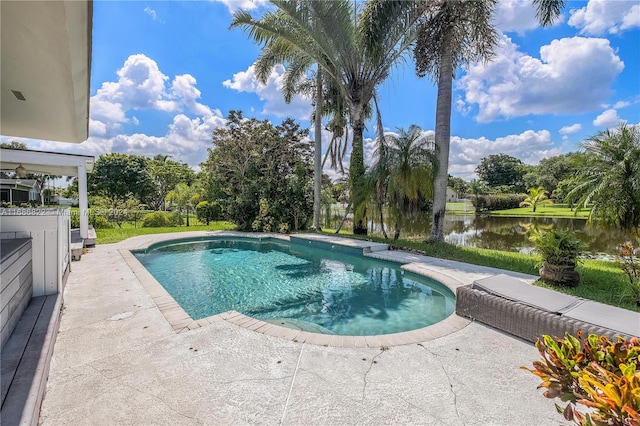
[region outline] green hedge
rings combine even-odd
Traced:
[[[512,209],[520,207],[520,203],[525,200],[527,196],[523,194],[493,194],[491,195],[479,195],[473,198],[472,202],[477,212]]]

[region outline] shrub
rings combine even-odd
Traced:
[[[619,254],[619,258],[618,263],[628,279],[628,284],[627,291],[638,306],[640,306],[640,248],[635,247],[633,243],[626,243],[618,246]]]
[[[182,226],[184,222],[184,218],[180,212],[173,212],[166,215],[167,221],[169,226]]]
[[[527,196],[523,194],[495,194],[491,195],[478,195],[472,198],[472,202],[475,207],[477,212],[513,209],[520,207],[520,203],[524,201]]]
[[[92,224],[95,229],[104,229],[113,228],[113,226],[106,217],[105,217],[101,215],[95,215],[92,217],[90,217],[89,223]]]
[[[70,222],[70,226],[72,229],[77,228],[81,227],[80,226],[79,214],[78,211],[71,211]]]
[[[259,203],[260,209],[257,218],[253,221],[252,226],[253,231],[271,232],[275,226],[275,221],[274,217],[269,214],[269,202],[265,199],[260,199]]]
[[[552,284],[566,286],[576,286],[580,280],[580,275],[575,269],[578,260],[578,256],[583,252],[583,244],[570,232],[560,232],[553,229],[545,232],[534,232],[530,239],[534,244],[536,252],[540,254],[541,258],[539,273],[542,279],[547,282]]]
[[[640,370],[639,366],[640,340],[636,337],[626,340],[619,336],[615,344],[605,336],[589,335],[586,339],[582,339],[582,333],[578,331],[577,338],[567,333],[564,339],[555,338],[545,335],[535,343],[543,360],[533,362],[534,369],[522,368],[539,377],[543,381],[537,388],[546,388],[544,396],[551,399],[558,398],[564,402],[569,402],[564,409],[556,403],[556,409],[568,420],[580,425],[610,425],[623,426],[640,424]],[[586,413],[578,411],[578,406],[586,407],[590,412]]]
[[[142,227],[164,227],[168,226],[169,220],[168,222],[167,217],[163,212],[158,211],[150,213],[144,215]]]
[[[222,206],[217,202],[213,202],[203,201],[198,203],[196,207],[196,216],[200,222],[205,222],[208,226],[211,221],[220,220],[222,217]]]
[[[88,219],[89,224],[93,226],[96,229],[106,229],[113,228],[113,224],[103,215],[91,214]],[[79,211],[72,209],[70,219],[70,225],[72,229],[76,229],[80,227],[80,222]]]
[[[583,245],[572,233],[557,231],[552,229],[545,232],[536,232],[529,238],[534,244],[535,250],[541,257],[541,262],[540,266],[547,264],[575,266],[579,256],[583,250]]]
[[[290,232],[290,228],[288,224],[286,223],[281,223],[279,226],[279,233],[281,233],[285,234]]]

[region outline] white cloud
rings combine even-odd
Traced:
[[[527,31],[539,27],[539,22],[535,16],[536,12],[534,7],[529,0],[502,0],[497,3],[495,23],[497,29],[503,32],[514,32],[521,34]]]
[[[102,136],[106,134],[107,132],[107,127],[105,123],[97,120],[89,119],[89,132],[91,135]]]
[[[632,6],[628,13],[623,17],[622,24],[620,27],[622,31],[623,30],[640,27],[640,5],[636,3],[636,4]]]
[[[466,103],[462,97],[458,96],[456,100],[455,105],[456,111],[458,111],[461,115],[466,116],[471,112],[473,108],[471,104]]]
[[[247,11],[256,9],[267,5],[268,1],[266,0],[213,0],[222,3],[227,7],[230,13],[233,13],[239,10],[245,10]]]
[[[577,123],[572,125],[562,127],[559,131],[560,134],[566,135],[575,133],[581,130],[583,126],[579,123]]]
[[[617,101],[613,106],[614,109],[619,109],[624,108],[631,105],[631,102],[625,101]]]
[[[625,30],[640,27],[640,6],[637,1],[619,0],[590,0],[586,6],[579,9],[571,10],[568,24],[579,29],[581,34],[598,35],[607,34],[615,34]]]
[[[549,44],[540,47],[540,60],[518,51],[518,46],[504,35],[495,59],[487,64],[478,63],[470,65],[466,75],[461,78],[457,87],[465,91],[464,101],[468,104],[477,104],[479,109],[476,120],[480,122],[490,122],[502,117],[510,118],[532,114],[556,114],[586,112],[598,108],[611,93],[611,85],[617,76],[624,68],[624,64],[616,54],[606,39],[577,37],[554,40]]]
[[[207,148],[211,146],[213,129],[224,125],[225,121],[221,116],[214,115],[206,119],[200,118],[190,118],[183,114],[177,114],[168,128],[168,132],[163,136],[152,136],[137,133],[130,135],[121,134],[102,142],[106,145],[110,145],[113,151],[134,154],[150,156],[159,153],[170,155],[175,159],[184,161],[193,166],[197,165],[205,160],[207,155]]]
[[[271,114],[280,117],[286,117],[288,116],[300,119],[309,119],[312,110],[311,103],[311,99],[296,95],[288,105],[285,101],[281,91],[283,83],[283,75],[286,69],[281,65],[277,65],[272,71],[266,83],[262,84],[255,75],[254,66],[253,64],[245,71],[241,71],[233,75],[233,79],[224,81],[223,86],[240,92],[253,93],[257,94],[264,104],[261,114]]]
[[[514,135],[509,135],[491,140],[483,137],[472,139],[463,138],[452,135],[449,162],[449,174],[468,180],[475,178],[475,169],[483,157],[493,154],[504,153],[520,159],[527,164],[537,164],[541,159],[561,154],[561,150],[553,145],[550,132],[546,130],[537,131],[527,130],[520,134]]]
[[[617,125],[621,120],[618,115],[616,109],[607,109],[599,115],[593,121],[593,125],[601,127],[613,127]]]
[[[92,118],[115,123],[128,122],[125,112],[129,110],[144,109],[160,110],[169,112],[179,110],[179,105],[171,99],[171,95],[166,90],[165,83],[169,78],[160,71],[156,61],[142,54],[136,54],[128,57],[123,66],[117,72],[118,82],[104,82],[95,95],[91,97],[91,114]]]
[[[173,97],[174,97],[182,101],[181,103],[190,111],[195,114],[207,117],[211,116],[213,113],[211,109],[207,106],[196,101],[201,97],[201,92],[196,87],[197,82],[195,78],[188,74],[184,75],[176,76],[173,81],[171,87]]]
[[[186,74],[174,77],[173,81],[168,86],[169,77],[162,73],[154,60],[142,54],[129,56],[117,73],[118,79],[114,82],[104,82],[91,99],[91,117],[89,121],[89,139],[81,144],[69,144],[38,140],[22,139],[30,148],[50,151],[86,154],[97,156],[111,152],[118,152],[150,156],[160,153],[170,155],[175,159],[182,160],[195,167],[206,159],[207,149],[212,143],[212,134],[215,128],[225,125],[226,121],[219,110],[200,103],[201,91],[196,87],[197,81],[193,76]],[[140,126],[140,120],[134,115],[127,115],[134,110],[176,112],[164,135],[150,136],[142,133],[122,134],[122,123],[129,122]]]
[[[153,20],[157,20],[157,14],[155,10],[147,6],[146,8],[145,6],[144,12],[150,16]]]
[[[103,83],[102,89],[98,89],[98,94],[90,98],[90,111],[91,117],[97,118],[112,122],[123,122],[127,121],[124,108],[122,104],[117,102],[111,101],[108,96],[106,96],[104,92],[109,89],[105,89],[105,85],[113,85],[113,83]]]
[[[152,156],[159,153],[171,155],[173,159],[184,161],[193,166],[197,166],[207,158],[207,148],[211,147],[213,130],[224,125],[226,121],[217,110],[208,117],[190,118],[183,114],[176,115],[164,136],[152,136],[140,133],[130,134],[117,134],[109,137],[95,134],[81,144],[73,144],[49,141],[18,138],[11,138],[25,143],[31,149],[91,155],[98,156],[105,153],[116,152],[146,156]]]
[[[175,105],[166,99],[167,95],[165,85],[168,77],[161,72],[156,62],[152,59],[142,54],[132,55],[125,61],[123,66],[117,73],[119,79],[117,84],[110,87],[118,90],[109,92],[111,99],[121,103],[129,109],[158,109],[166,111],[170,111],[175,110]]]

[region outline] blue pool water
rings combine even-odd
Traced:
[[[440,321],[453,313],[455,305],[454,295],[447,287],[431,279],[403,271],[396,264],[363,257],[360,250],[309,242],[293,238],[291,243],[270,239],[263,240],[227,238],[202,241],[185,241],[155,246],[146,251],[134,253],[138,259],[194,320],[231,310],[235,310],[254,318],[293,328],[338,335],[370,335],[394,333],[424,327]]]

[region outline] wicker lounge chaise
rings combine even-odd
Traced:
[[[456,313],[460,315],[486,324],[534,343],[538,337],[544,334],[562,337],[567,332],[575,335],[578,330],[607,336],[612,339],[621,336],[625,337],[640,336],[640,313],[635,312],[567,295],[551,290],[534,286],[509,276],[502,274],[474,281],[471,285],[459,287],[457,291]]]

